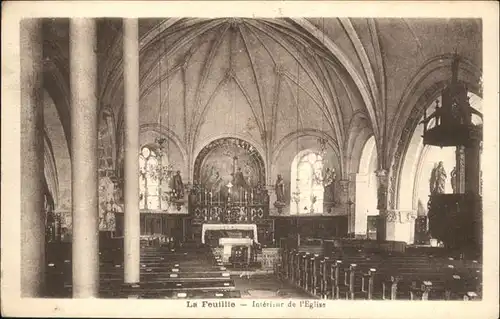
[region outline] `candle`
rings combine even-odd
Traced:
[[[212,192],[210,192],[209,195],[210,201],[210,205],[212,205]]]

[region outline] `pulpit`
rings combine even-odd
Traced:
[[[482,141],[482,124],[477,124],[472,121],[472,114],[482,119],[482,114],[470,105],[467,87],[458,81],[458,69],[459,57],[456,56],[452,64],[452,77],[451,82],[442,92],[442,107],[436,101],[436,111],[429,116],[424,113],[423,127],[424,131],[423,138],[424,144],[442,147],[456,147],[456,168],[452,182],[453,194],[444,194],[444,182],[441,187],[432,188],[428,206],[429,229],[431,236],[444,242],[445,246],[451,249],[481,251],[482,239],[482,207],[480,185],[480,157]],[[431,119],[435,120],[431,126]]]

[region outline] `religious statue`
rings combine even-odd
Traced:
[[[453,193],[457,193],[458,192],[457,185],[457,178],[456,167],[454,167],[450,174],[450,177],[451,185]]]
[[[277,199],[276,202],[279,203],[284,203],[284,182],[281,174],[279,174],[278,173],[277,178],[275,185],[275,190]]]
[[[234,177],[234,181],[233,183],[234,185],[237,189],[241,187],[246,189],[247,188],[247,184],[243,174],[240,167],[239,167],[237,172],[235,173]]]
[[[431,183],[433,179],[434,181],[434,185],[431,184],[431,194],[443,194],[445,191],[445,187],[447,175],[443,165],[443,161],[440,161],[433,171],[433,174],[431,174]]]
[[[386,190],[383,185],[379,185],[377,191],[377,209],[381,210],[385,210],[387,207],[386,202],[387,204],[387,200],[386,195],[387,194]]]
[[[431,172],[431,175],[429,181],[430,190],[430,194],[433,194],[434,192],[436,181],[436,172],[438,165],[439,164],[435,163],[433,168]]]
[[[173,195],[174,199],[178,200],[183,198],[184,196],[184,187],[180,173],[180,171],[177,171],[175,175],[173,176],[171,185],[173,185],[171,187],[173,191]]]
[[[216,171],[212,181],[212,191],[215,195],[216,194],[220,192],[223,185],[223,180],[220,176],[219,172],[217,171]]]
[[[335,170],[333,169],[327,168],[325,174],[325,176],[323,180],[324,192],[324,202],[329,203],[334,203],[335,201],[335,183],[336,177]]]

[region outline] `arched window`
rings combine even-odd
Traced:
[[[324,191],[322,171],[323,171],[323,157],[318,153],[311,150],[305,150],[296,155],[291,168],[291,195],[290,214],[300,214],[323,213],[323,203]]]
[[[139,170],[140,176],[139,180],[140,196],[140,209],[160,210],[167,205],[166,201],[163,194],[169,191],[168,182],[168,177],[171,172],[168,168],[168,158],[164,155],[160,156],[161,154],[153,148],[146,146],[141,149],[141,153],[139,155]]]

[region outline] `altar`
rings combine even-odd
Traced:
[[[202,227],[201,241],[204,245],[206,242],[206,235],[208,231],[250,231],[252,238],[253,242],[258,243],[258,239],[257,224],[203,224]],[[236,237],[232,239],[237,239]],[[239,239],[244,239],[243,237]],[[219,243],[220,245],[220,240]]]
[[[219,246],[223,247],[222,261],[225,263],[229,263],[229,258],[231,255],[233,246],[243,246],[248,247],[247,254],[247,260],[250,261],[251,259],[251,250],[254,243],[253,239],[247,238],[220,238],[219,241]]]

